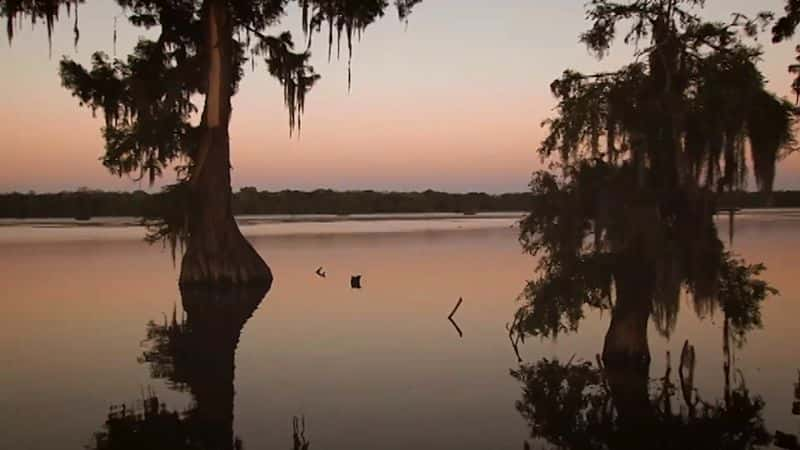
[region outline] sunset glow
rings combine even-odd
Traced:
[[[631,49],[615,48],[607,60],[597,61],[577,41],[578,34],[588,26],[582,19],[583,0],[560,0],[487,2],[466,0],[457,2],[423,2],[406,26],[394,20],[378,21],[354,48],[352,92],[347,91],[346,58],[328,63],[325,39],[318,37],[313,47],[313,64],[323,78],[309,96],[301,135],[289,138],[288,117],[281,100],[280,86],[266,75],[264,65],[249,70],[235,99],[231,131],[234,187],[253,186],[269,190],[326,188],[345,189],[481,191],[498,192],[525,190],[531,172],[541,166],[535,150],[544,133],[540,125],[555,106],[548,85],[567,67],[590,72],[616,67],[626,61]],[[46,34],[25,24],[11,44],[2,46],[0,133],[3,137],[0,191],[55,191],[83,186],[117,190],[148,189],[147,184],[113,176],[97,161],[103,151],[100,118],[94,118],[60,85],[56,67],[63,54],[85,63],[95,49],[113,54],[113,23],[119,7],[110,3],[81,9],[81,37],[77,50],[72,47],[71,21],[59,21],[54,32],[52,57],[48,57]],[[785,67],[793,62],[795,42],[772,45],[766,33],[759,38],[765,52],[762,65],[773,91],[789,97],[791,78]],[[781,1],[710,1],[704,14],[728,21],[727,11],[736,10],[751,14],[762,9],[781,10]],[[800,158],[794,156],[779,166],[776,189],[800,189]],[[124,57],[142,31],[119,22],[117,56]],[[302,42],[299,14],[293,8],[282,26],[291,28],[296,41]],[[173,182],[174,175],[167,172],[162,182]]]

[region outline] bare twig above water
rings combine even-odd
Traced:
[[[463,302],[463,298],[459,298],[458,302],[457,303],[450,314],[448,315],[448,319],[451,319],[452,321],[452,318],[462,303]]]
[[[448,319],[454,327],[458,333],[459,337],[463,338],[463,334],[461,330],[453,319],[454,314],[455,314],[462,303],[463,302],[463,298],[459,298],[458,302],[457,303],[451,312],[448,316]]]
[[[517,319],[515,316],[514,323],[510,324],[506,323],[506,328],[508,331],[508,337],[516,356],[519,364],[523,362],[519,352],[518,345],[522,337],[522,333],[517,333],[515,337],[514,333],[517,323]]]

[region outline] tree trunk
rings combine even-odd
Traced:
[[[206,35],[204,52],[208,76],[205,105],[201,126],[203,134],[194,161],[191,179],[191,212],[189,218],[189,234],[186,252],[183,258],[180,279],[180,285],[269,285],[273,278],[267,265],[241,233],[233,217],[230,169],[229,125],[235,72],[231,18],[224,0],[206,0],[203,10]]]
[[[634,366],[648,365],[650,361],[647,333],[648,321],[651,313],[656,284],[656,258],[665,251],[661,228],[662,221],[658,208],[649,203],[643,203],[638,205],[628,207],[625,214],[626,220],[621,227],[625,231],[611,241],[612,252],[616,255],[613,272],[616,295],[616,299],[612,312],[611,322],[605,338],[603,353],[603,359],[606,364],[630,364]]]
[[[654,274],[649,265],[639,258],[632,258],[622,263],[615,272],[616,302],[613,308],[611,322],[605,338],[603,353],[603,359],[607,366],[649,367],[650,357],[647,333],[649,317],[651,313],[654,290]]]
[[[610,326],[606,334],[602,356],[607,380],[618,417],[617,424],[618,430],[609,448],[632,449],[648,448],[652,446],[650,430],[654,425],[648,391],[650,358],[647,330],[655,289],[655,271],[651,257],[654,246],[642,219],[650,218],[650,222],[659,222],[652,208],[644,208],[630,212],[633,223],[634,236],[619,256],[614,272],[616,295]]]

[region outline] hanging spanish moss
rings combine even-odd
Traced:
[[[784,100],[778,98],[771,94],[762,91],[754,100],[747,122],[754,176],[758,187],[763,192],[771,192],[774,183],[777,163],[780,159],[797,148],[792,127],[795,117],[794,107]]]
[[[591,26],[580,38],[599,57],[606,56],[618,32],[624,32],[625,42],[637,46],[635,61],[615,71],[587,74],[567,70],[550,86],[557,103],[556,116],[544,122],[548,132],[538,151],[553,171],[537,171],[530,184],[534,200],[529,214],[521,223],[520,241],[526,251],[539,256],[539,278],[530,282],[523,293],[523,305],[515,320],[520,333],[547,337],[576,329],[586,306],[612,312],[612,320],[605,341],[603,359],[643,365],[650,361],[646,329],[651,318],[660,334],[669,335],[675,327],[682,296],[690,296],[698,314],[711,314],[716,310],[741,312],[741,327],[757,327],[760,322],[755,314],[761,301],[773,292],[757,277],[764,267],[745,263],[725,252],[714,222],[717,194],[743,188],[751,172],[764,193],[772,189],[777,161],[793,148],[794,107],[766,90],[764,78],[757,66],[761,51],[749,39],[768,22],[765,14],[751,19],[736,14],[730,22],[706,22],[696,13],[703,0],[647,0],[623,3],[606,0],[592,0],[586,7]]]
[[[302,28],[308,39],[308,44],[310,48],[313,33],[321,31],[323,24],[327,25],[328,45],[328,60],[331,60],[335,36],[337,44],[337,58],[338,58],[342,38],[346,40],[347,50],[348,92],[352,84],[352,71],[353,41],[360,38],[362,32],[383,15],[388,4],[387,0],[299,0],[302,12]],[[406,21],[413,7],[422,0],[396,0],[395,3],[400,19]]]
[[[77,47],[80,34],[78,24],[78,5],[86,0],[3,0],[0,4],[0,16],[6,16],[6,27],[8,43],[12,43],[15,31],[21,24],[22,17],[28,17],[33,27],[40,21],[44,21],[47,33],[49,54],[52,54],[52,38],[54,26],[59,17],[62,5],[70,18],[73,8],[75,13],[73,30],[74,36],[74,46]]]
[[[113,42],[113,54],[116,58],[117,52],[117,40],[118,36],[117,27],[117,17],[114,17],[113,22],[113,34],[112,38]]]
[[[268,73],[281,84],[283,101],[288,112],[290,136],[301,129],[307,95],[320,77],[310,65],[310,51],[296,51],[290,32],[269,34],[279,23],[290,0],[115,0],[124,10],[118,15],[135,27],[157,30],[157,38],[141,38],[130,55],[117,57],[117,16],[113,22],[113,58],[99,51],[93,54],[88,68],[66,57],[59,64],[62,83],[82,105],[104,117],[103,136],[107,145],[101,161],[112,173],[154,183],[168,168],[176,168],[177,184],[165,191],[169,207],[148,222],[151,241],[162,240],[174,250],[184,249],[180,284],[240,285],[272,283],[269,268],[240,232],[231,212],[231,175],[229,127],[232,114],[232,97],[236,94],[247,63],[255,70],[255,57],[263,57]],[[349,74],[352,66],[353,41],[370,24],[383,15],[389,4],[386,0],[297,0],[303,11],[303,28],[309,38],[326,22],[329,26],[329,52],[333,49],[333,36],[347,39]],[[6,18],[9,43],[20,20],[45,21],[49,40],[62,5],[69,16],[75,7],[75,44],[79,36],[77,7],[81,0],[0,0],[0,15]],[[413,2],[403,2],[401,17],[405,18]],[[191,100],[204,97],[202,107]]]
[[[310,52],[296,53],[292,51],[294,47],[291,35],[287,32],[276,37],[268,36],[260,36],[254,52],[255,55],[263,55],[270,74],[283,86],[284,103],[289,113],[289,128],[291,137],[294,130],[301,131],[302,121],[302,114],[304,110],[306,95],[320,77],[309,64]]]

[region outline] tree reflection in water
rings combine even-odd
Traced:
[[[581,362],[562,363],[556,360],[543,359],[533,364],[523,364],[511,374],[522,383],[523,395],[515,406],[529,424],[532,438],[546,441],[558,448],[573,449],[712,449],[745,449],[768,444],[772,441],[762,418],[764,402],[749,392],[743,379],[726,392],[724,401],[712,402],[703,399],[692,384],[680,375],[678,385],[669,363],[663,377],[650,382],[647,371],[603,367],[601,363]],[[694,359],[690,366],[681,368],[681,372],[694,372]]]
[[[564,332],[577,332],[587,307],[611,311],[611,319],[602,350],[595,362],[567,362],[546,359],[511,370],[512,376],[521,382],[524,394],[516,406],[529,425],[534,442],[543,440],[558,448],[581,449],[629,449],[650,448],[681,449],[747,449],[773,443],[773,436],[767,431],[762,416],[764,401],[748,392],[744,379],[733,370],[732,348],[742,347],[749,332],[762,326],[760,305],[775,290],[759,277],[765,269],[762,264],[749,264],[724,250],[710,215],[693,213],[691,201],[678,208],[672,221],[661,220],[656,207],[630,208],[598,224],[596,198],[591,197],[572,205],[565,194],[549,193],[538,198],[536,209],[523,225],[523,244],[534,253],[541,253],[539,278],[527,284],[520,297],[522,303],[509,330],[514,346],[529,337],[553,338]],[[715,402],[704,399],[694,386],[695,351],[688,342],[683,346],[677,375],[673,373],[669,353],[665,375],[653,381],[650,377],[650,352],[647,338],[648,322],[653,318],[657,331],[668,338],[674,330],[682,298],[690,297],[696,313],[702,318],[719,312],[723,318],[723,399]],[[580,215],[578,239],[567,246],[562,231],[546,223],[569,224],[573,213]],[[584,233],[593,228],[602,227],[594,241]],[[592,209],[592,220],[581,214]]]
[[[232,290],[182,289],[181,293],[183,307],[186,314],[185,320],[179,320],[174,310],[171,321],[160,324],[152,322],[147,325],[147,338],[144,342],[146,349],[138,361],[148,364],[152,378],[166,380],[170,388],[191,394],[193,402],[185,412],[170,411],[152,392],[146,396],[138,408],[131,408],[125,405],[112,408],[101,432],[96,433],[90,447],[98,450],[127,449],[175,450],[186,449],[199,449],[230,450],[243,448],[242,442],[234,435],[233,428],[235,353],[243,327],[266,295],[268,288],[239,288]],[[295,449],[307,450],[310,446],[305,437],[305,422],[296,418],[293,423],[293,441]]]
[[[786,433],[781,431],[777,431],[775,437],[775,446],[779,448],[791,450],[800,450],[800,440],[797,435]],[[796,416],[800,416],[800,371],[798,371],[798,381],[794,387],[794,401],[792,407],[792,414]]]
[[[761,326],[760,305],[775,290],[759,277],[765,269],[761,264],[751,265],[724,250],[709,219],[699,233],[695,227],[684,227],[679,220],[665,223],[653,221],[648,232],[628,223],[614,225],[613,242],[579,245],[564,253],[559,236],[538,235],[533,242],[542,253],[541,276],[527,285],[520,296],[522,303],[509,330],[513,344],[531,337],[554,338],[561,333],[577,331],[587,307],[611,311],[611,319],[602,351],[596,362],[562,362],[546,359],[511,370],[512,376],[522,383],[523,395],[516,407],[529,424],[532,437],[560,448],[579,449],[653,448],[678,449],[746,449],[773,443],[773,436],[767,432],[762,415],[764,401],[748,392],[744,379],[733,370],[732,347],[742,347],[749,332]],[[647,337],[648,322],[652,317],[659,333],[668,337],[674,331],[681,299],[689,296],[697,314],[704,317],[719,311],[723,319],[723,399],[715,402],[704,399],[694,386],[695,349],[687,342],[682,351],[677,375],[673,373],[668,353],[666,373],[654,381],[650,379],[650,353]],[[568,210],[560,209],[556,222],[563,222]],[[541,224],[541,218],[528,218]]]

